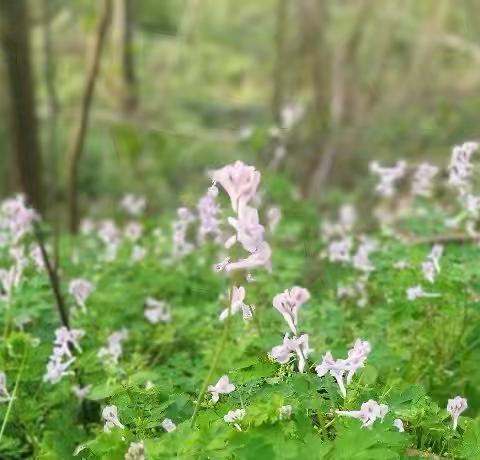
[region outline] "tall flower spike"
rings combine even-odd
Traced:
[[[448,400],[447,408],[447,412],[449,413],[453,420],[453,430],[456,430],[458,423],[459,416],[468,408],[467,400],[459,396],[455,396],[457,397]]]
[[[310,299],[310,294],[307,289],[296,286],[288,290],[288,289],[281,293],[276,295],[273,300],[273,305],[276,310],[279,311],[287,323],[293,334],[297,334],[298,317],[298,313],[301,306]]]
[[[229,394],[235,390],[235,386],[229,380],[228,376],[224,374],[218,381],[215,385],[208,386],[208,390],[212,395],[212,402],[214,403],[218,402],[220,394]]]
[[[242,161],[237,161],[232,164],[211,172],[210,175],[213,181],[217,182],[223,187],[230,197],[232,208],[236,213],[241,205],[245,205],[255,196],[261,177],[260,173],[252,166],[245,165]]]

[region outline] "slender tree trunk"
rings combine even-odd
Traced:
[[[133,0],[114,0],[113,38],[114,42],[116,59],[119,64],[121,87],[121,107],[124,112],[129,113],[136,109],[138,101],[137,92],[137,81],[136,76],[133,44],[134,22],[134,15]]]
[[[1,43],[6,60],[7,83],[10,95],[10,110],[8,111],[10,128],[11,157],[13,185],[15,189],[21,190],[26,196],[30,204],[39,211],[43,211],[41,154],[37,131],[37,123],[35,111],[34,83],[32,73],[30,54],[30,40],[27,0],[0,0],[0,27]]]
[[[103,50],[111,15],[112,4],[111,0],[103,0],[103,7],[92,51],[89,59],[85,84],[77,123],[73,130],[70,146],[67,157],[69,162],[69,176],[68,189],[69,211],[69,227],[71,232],[75,233],[78,229],[79,221],[78,196],[78,169],[83,150],[90,110],[96,81],[100,66],[102,51]]]
[[[288,4],[288,0],[277,0],[276,9],[275,34],[275,41],[274,45],[275,51],[275,57],[273,71],[273,84],[272,107],[273,117],[276,124],[280,127],[282,109],[285,103],[285,77],[287,64],[286,59],[286,47]]]

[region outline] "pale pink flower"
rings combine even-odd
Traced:
[[[151,297],[148,297],[145,302],[146,308],[144,312],[144,315],[150,323],[155,324],[162,322],[171,322],[171,314],[170,309],[166,302],[157,300]]]
[[[74,385],[72,388],[72,391],[77,398],[81,401],[82,400],[87,396],[90,391],[92,387],[91,383],[88,385],[82,387],[78,385]]]
[[[327,249],[328,254],[328,258],[330,262],[349,262],[351,259],[350,250],[351,252],[353,243],[351,238],[348,237],[341,240],[332,241],[328,246]]]
[[[122,345],[123,341],[127,339],[128,335],[128,331],[124,328],[122,330],[113,332],[107,339],[107,346],[99,349],[97,356],[101,359],[106,359],[107,362],[113,364],[118,364],[119,359],[123,353],[123,347]]]
[[[233,210],[237,212],[240,207],[247,204],[255,195],[259,184],[261,175],[253,166],[249,166],[240,161],[235,162],[220,169],[212,171],[210,175],[213,181],[219,183],[225,190],[228,194],[230,198]]]
[[[140,239],[142,235],[143,231],[143,225],[138,222],[137,222],[131,221],[133,222],[129,222],[125,228],[124,233],[125,237],[129,240],[133,242],[134,242]]]
[[[298,369],[300,373],[303,373],[309,353],[314,350],[309,348],[308,335],[304,334],[299,337],[295,337],[289,338],[288,332],[284,337],[283,342],[281,345],[273,347],[270,353],[271,357],[281,364],[286,364],[295,353],[297,355],[298,363]]]
[[[273,305],[275,309],[281,313],[293,334],[297,334],[298,317],[298,313],[301,306],[310,299],[310,294],[307,289],[296,286],[288,290],[288,289],[281,293],[276,295],[273,300]]]
[[[4,372],[0,372],[0,403],[8,401],[12,398],[11,397],[8,391],[7,384],[7,378],[5,373]]]
[[[251,315],[252,307],[245,304],[244,299],[245,301],[246,292],[244,286],[237,287],[232,287],[233,291],[231,297],[230,315],[232,316],[236,314],[241,311],[243,315],[244,319],[250,319]],[[219,317],[219,321],[223,321],[228,317],[229,313],[229,309],[225,308],[221,313]]]
[[[351,417],[359,419],[362,423],[362,427],[371,428],[376,420],[380,419],[382,423],[384,418],[388,411],[388,406],[384,404],[378,404],[375,400],[370,400],[362,404],[360,411],[335,411],[338,415]]]
[[[31,208],[27,207],[25,196],[20,194],[12,198],[7,199],[0,203],[0,230],[7,232],[7,237],[14,245],[26,234],[31,232],[34,222],[40,219],[39,215]]]
[[[281,219],[282,215],[281,209],[278,207],[272,207],[267,210],[267,212],[268,228],[271,234],[272,233],[273,233],[278,225]]]
[[[372,162],[370,165],[370,171],[379,177],[380,182],[377,185],[375,190],[380,196],[385,197],[389,197],[393,196],[395,192],[394,185],[399,179],[403,178],[406,172],[407,164],[405,161],[401,160],[402,161],[398,161],[394,167],[384,167],[380,166],[378,162]]]
[[[398,418],[393,421],[393,426],[398,429],[399,432],[403,432],[405,431],[403,421],[400,419]]]
[[[172,223],[173,233],[173,256],[175,259],[179,259],[192,252],[194,248],[193,244],[187,241],[187,234],[189,226],[195,219],[189,208],[182,207],[177,209],[177,219]]]
[[[132,216],[138,216],[144,212],[146,205],[146,200],[144,197],[138,196],[131,194],[126,194],[122,199],[120,205],[122,209]]]
[[[447,412],[449,413],[453,420],[453,430],[456,430],[458,423],[459,416],[468,408],[467,400],[459,396],[455,396],[457,397],[448,400],[447,408]]]
[[[411,301],[415,300],[418,298],[433,298],[440,297],[440,294],[436,293],[431,293],[424,291],[424,290],[420,285],[416,285],[418,286],[411,287],[407,289],[407,299]]]
[[[224,417],[224,421],[227,423],[233,423],[235,427],[238,431],[242,431],[240,426],[238,422],[240,421],[245,417],[246,413],[245,409],[237,409],[235,410],[230,410]]]
[[[145,451],[145,449],[143,441],[138,441],[140,442],[132,442],[130,443],[128,451],[126,452],[124,460],[146,460]]]
[[[40,272],[45,270],[45,266],[41,250],[39,246],[36,246],[31,249],[29,256],[35,264],[36,270]]]
[[[228,246],[231,246],[236,240],[242,245],[245,250],[251,253],[255,252],[263,241],[265,229],[259,222],[259,218],[258,211],[254,208],[247,206],[242,206],[238,212],[238,218],[229,217],[228,221],[235,229],[237,233],[234,240],[232,237],[228,242]]]
[[[229,272],[237,270],[249,270],[255,268],[263,267],[269,271],[271,270],[271,248],[267,242],[263,241],[259,245],[256,250],[244,259],[237,261],[228,263],[225,268],[226,271]]]
[[[176,428],[177,428],[175,424],[171,419],[167,418],[165,418],[161,423],[162,428],[167,432],[170,433],[176,430]]]
[[[229,394],[235,390],[235,386],[229,380],[228,376],[224,374],[218,381],[215,385],[209,385],[208,390],[212,395],[212,402],[214,403],[218,402],[220,394]]]
[[[90,282],[84,279],[79,278],[72,280],[69,284],[69,292],[74,298],[78,306],[85,310],[86,308],[86,302],[88,298],[94,290],[94,285]]]
[[[115,427],[123,429],[126,427],[119,421],[118,414],[118,408],[114,405],[104,406],[104,408],[102,411],[102,417],[105,421],[104,428],[104,432],[109,432]]]
[[[140,262],[145,259],[146,254],[146,250],[143,246],[135,245],[132,249],[132,253],[131,258],[133,262],[138,263],[136,262]]]

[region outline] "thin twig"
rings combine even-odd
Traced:
[[[42,259],[47,271],[49,278],[51,288],[54,295],[57,308],[62,324],[69,329],[70,329],[68,313],[61,292],[59,279],[57,270],[59,266],[53,267],[48,255],[45,245],[41,229],[38,223],[34,223],[34,232],[36,240],[41,252]]]

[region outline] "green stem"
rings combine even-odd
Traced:
[[[191,426],[193,429],[200,407],[205,395],[208,386],[212,378],[217,366],[218,361],[227,341],[230,322],[231,316],[231,306],[233,295],[233,291],[234,285],[231,286],[228,304],[228,313],[223,330],[222,335],[217,345],[210,367],[209,371],[206,377],[203,382],[195,407],[194,412],[192,416],[191,422]]]
[[[27,350],[25,348],[21,364],[20,369],[17,376],[15,384],[5,415],[0,431],[0,442],[1,442],[11,410],[13,405],[13,402],[16,396],[17,391],[21,376],[23,372],[25,364],[27,354]]]

